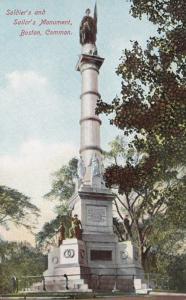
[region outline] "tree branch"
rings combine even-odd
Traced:
[[[119,201],[122,206],[128,211],[129,209],[128,208],[124,203],[123,201],[122,203],[122,201],[116,193],[113,193],[113,194]]]
[[[116,199],[114,199],[114,203],[116,207],[118,215],[119,215],[122,220],[124,219],[120,212]]]

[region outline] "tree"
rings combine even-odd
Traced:
[[[67,165],[62,166],[58,171],[53,174],[54,179],[52,183],[52,188],[50,192],[45,195],[45,198],[52,200],[59,201],[59,203],[62,203],[70,198],[74,192],[75,188],[75,184],[74,180],[77,176],[77,165],[78,161],[76,158],[72,158]]]
[[[149,165],[147,165],[146,156],[141,153],[137,153],[135,149],[131,147],[131,143],[128,147],[123,148],[124,142],[124,138],[118,137],[110,144],[111,150],[105,155],[115,163],[107,167],[104,177],[107,185],[111,189],[115,195],[114,203],[119,217],[123,224],[117,224],[116,219],[114,224],[120,240],[125,239],[123,232],[124,227],[130,237],[132,228],[132,238],[139,248],[143,268],[149,271],[149,259],[152,252],[156,249],[156,252],[165,251],[163,250],[171,240],[175,245],[174,250],[177,242],[183,239],[183,232],[186,222],[186,217],[184,212],[186,208],[186,204],[183,199],[186,192],[185,187],[185,177],[177,178],[176,176],[173,181],[172,177],[168,180],[160,180],[157,173],[154,174]],[[128,214],[131,221],[130,227],[126,228],[125,223],[125,214]]]
[[[128,160],[126,164],[115,163],[106,169],[105,179],[108,187],[117,187],[118,195],[118,202],[129,212],[133,226],[137,232],[136,236],[141,253],[142,263],[145,264],[146,257],[153,247],[153,236],[155,237],[156,225],[160,234],[163,225],[160,221],[162,217],[172,222],[171,216],[174,212],[179,221],[170,227],[175,233],[182,224],[182,232],[185,227],[181,221],[184,217],[182,212],[185,207],[183,195],[185,188],[184,171],[186,152],[186,125],[185,118],[186,114],[185,63],[185,51],[186,47],[185,24],[186,2],[182,0],[175,1],[171,0],[155,0],[151,1],[141,0],[132,0],[131,5],[131,14],[142,19],[143,14],[147,16],[150,22],[157,26],[157,36],[151,37],[147,42],[146,49],[142,48],[137,41],[133,42],[132,50],[124,50],[116,74],[122,77],[121,93],[109,104],[100,99],[98,103],[97,113],[111,114],[110,123],[123,131],[125,137],[134,137],[129,144],[129,149],[135,149],[137,157],[139,157],[138,163],[134,164],[134,157]],[[159,242],[155,239],[157,245],[165,237],[158,233]],[[125,199],[121,202],[121,196]],[[162,231],[166,235],[166,229]],[[143,153],[143,158],[139,158]],[[182,218],[178,217],[181,214]]]
[[[64,223],[65,231],[65,236],[68,237],[69,237],[69,229],[71,225],[71,219],[69,215],[64,215],[59,214],[57,217],[49,222],[46,222],[42,228],[43,229],[36,234],[36,240],[37,246],[41,249],[45,250],[51,245],[56,245],[58,244],[57,235],[59,231],[59,228],[62,222]]]
[[[47,262],[46,256],[41,253],[38,249],[32,247],[29,243],[25,242],[19,242],[21,243],[16,242],[0,241],[0,278],[1,276],[0,285],[0,293],[8,293],[12,292],[12,286],[11,279],[13,275],[18,279],[19,289],[24,288],[25,280],[26,276],[31,276],[29,275],[36,276],[41,275],[46,268]]]
[[[139,140],[139,135],[136,135],[135,141],[140,151],[143,147],[149,154],[151,162],[153,157],[153,166],[160,164],[165,169],[179,163],[185,163],[186,144],[185,133],[185,116],[186,109],[185,98],[186,94],[185,81],[185,52],[186,44],[184,18],[186,10],[186,5],[184,0],[173,1],[173,0],[154,1],[138,0],[132,0],[131,12],[134,17],[142,17],[143,14],[147,14],[149,20],[158,26],[159,35],[155,37],[150,37],[147,42],[147,46],[144,51],[136,40],[133,44],[133,49],[124,51],[116,73],[122,77],[122,84],[121,97],[116,97],[110,105],[100,100],[97,112],[110,113],[114,113],[114,117],[109,121],[114,125],[123,130],[126,135],[132,132],[140,133],[144,138]]]
[[[184,253],[181,254],[172,256],[171,259],[171,263],[168,263],[167,268],[167,272],[170,277],[171,281],[169,283],[170,287],[180,292],[181,291],[186,291],[185,283],[186,281],[186,254]]]
[[[21,193],[14,189],[4,186],[0,186],[0,225],[3,226],[8,226],[9,223],[13,223],[15,225],[22,225],[27,228],[31,229],[30,219],[30,214],[37,217],[39,214],[39,210],[35,205],[30,202],[30,198]]]
[[[76,158],[72,158],[67,165],[62,166],[58,171],[53,174],[54,178],[52,185],[51,191],[45,195],[45,199],[51,200],[57,202],[56,209],[57,217],[49,222],[45,223],[42,229],[36,236],[36,241],[40,247],[46,248],[50,244],[55,244],[57,243],[56,239],[56,235],[62,221],[65,223],[66,235],[68,238],[68,232],[71,224],[71,220],[69,214],[67,201],[73,194],[75,190],[75,178],[77,178],[77,165],[78,161]]]

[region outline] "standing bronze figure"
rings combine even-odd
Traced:
[[[97,26],[97,16],[96,5],[95,7],[94,14],[94,18],[90,16],[90,9],[87,9],[85,13],[87,14],[83,17],[83,18],[80,25],[80,41],[81,45],[83,45],[89,43],[94,44],[94,46],[96,42]]]

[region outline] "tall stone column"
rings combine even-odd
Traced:
[[[89,184],[91,180],[91,173],[90,169],[92,156],[96,154],[101,162],[101,153],[102,151],[100,145],[100,129],[101,121],[98,116],[95,112],[97,101],[100,97],[98,90],[98,81],[99,71],[104,59],[98,56],[93,54],[96,50],[95,49],[95,45],[91,44],[86,44],[82,46],[82,53],[80,56],[77,66],[77,70],[81,72],[82,82],[81,97],[80,95],[81,103],[81,113],[80,124],[81,128],[80,149],[80,154],[84,162],[86,169],[86,173],[84,177],[84,183]]]
[[[82,79],[81,100],[81,113],[80,124],[81,128],[80,149],[81,163],[80,168],[82,169],[80,173],[81,180],[84,185],[93,185],[93,176],[98,182],[101,181],[101,158],[100,135],[100,129],[101,121],[95,112],[97,101],[100,97],[98,90],[98,79],[99,71],[104,59],[99,56],[97,52],[96,42],[97,28],[97,10],[95,4],[94,15],[92,18],[90,15],[90,9],[87,9],[83,18],[80,25],[80,43],[82,46],[82,50],[77,66],[77,71],[80,71]]]

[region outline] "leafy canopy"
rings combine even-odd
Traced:
[[[37,217],[39,214],[39,210],[35,205],[30,202],[30,198],[21,193],[14,189],[4,186],[0,186],[0,225],[2,226],[6,226],[10,223],[12,223],[16,225],[22,225],[29,229],[31,229],[30,219],[30,214]]]
[[[165,247],[170,239],[173,244],[183,237],[179,233],[179,229],[183,234],[185,218],[183,211],[185,210],[185,183],[186,133],[186,85],[185,76],[186,32],[185,24],[186,4],[185,0],[132,0],[131,5],[131,15],[142,20],[144,15],[157,27],[157,35],[149,38],[144,49],[137,41],[133,41],[132,50],[124,49],[116,74],[121,77],[121,94],[113,99],[111,103],[107,103],[100,99],[98,103],[97,113],[104,113],[110,116],[110,123],[123,131],[125,138],[132,140],[129,144],[129,149],[135,150],[138,158],[138,163],[134,163],[136,160],[133,155],[123,163],[119,160],[114,158],[114,162],[106,169],[105,178],[108,186],[117,189],[115,205],[122,220],[123,212],[127,211],[130,216],[136,241],[140,249],[142,262],[145,263],[148,254],[154,249],[160,250],[159,246]],[[116,153],[112,152],[115,157]]]
[[[29,243],[25,242],[16,242],[0,241],[0,278],[1,276],[0,285],[0,293],[9,293],[13,291],[12,281],[11,280],[12,276],[16,276],[18,279],[19,290],[20,290],[26,287],[26,276],[31,276],[29,275],[36,276],[41,275],[46,268],[47,260],[45,256],[37,249],[32,247]],[[38,281],[38,278],[35,280]]]
[[[77,165],[78,161],[76,158],[72,158],[67,165],[62,166],[58,171],[53,174],[54,178],[52,185],[51,191],[43,197],[49,200],[53,200],[57,203],[55,208],[57,215],[57,217],[49,222],[45,223],[42,229],[36,236],[36,241],[39,247],[46,248],[51,244],[57,244],[57,233],[59,229],[61,222],[64,222],[66,235],[67,237],[68,235],[69,228],[71,224],[69,214],[67,201],[73,194],[75,190],[75,179],[77,176]]]

